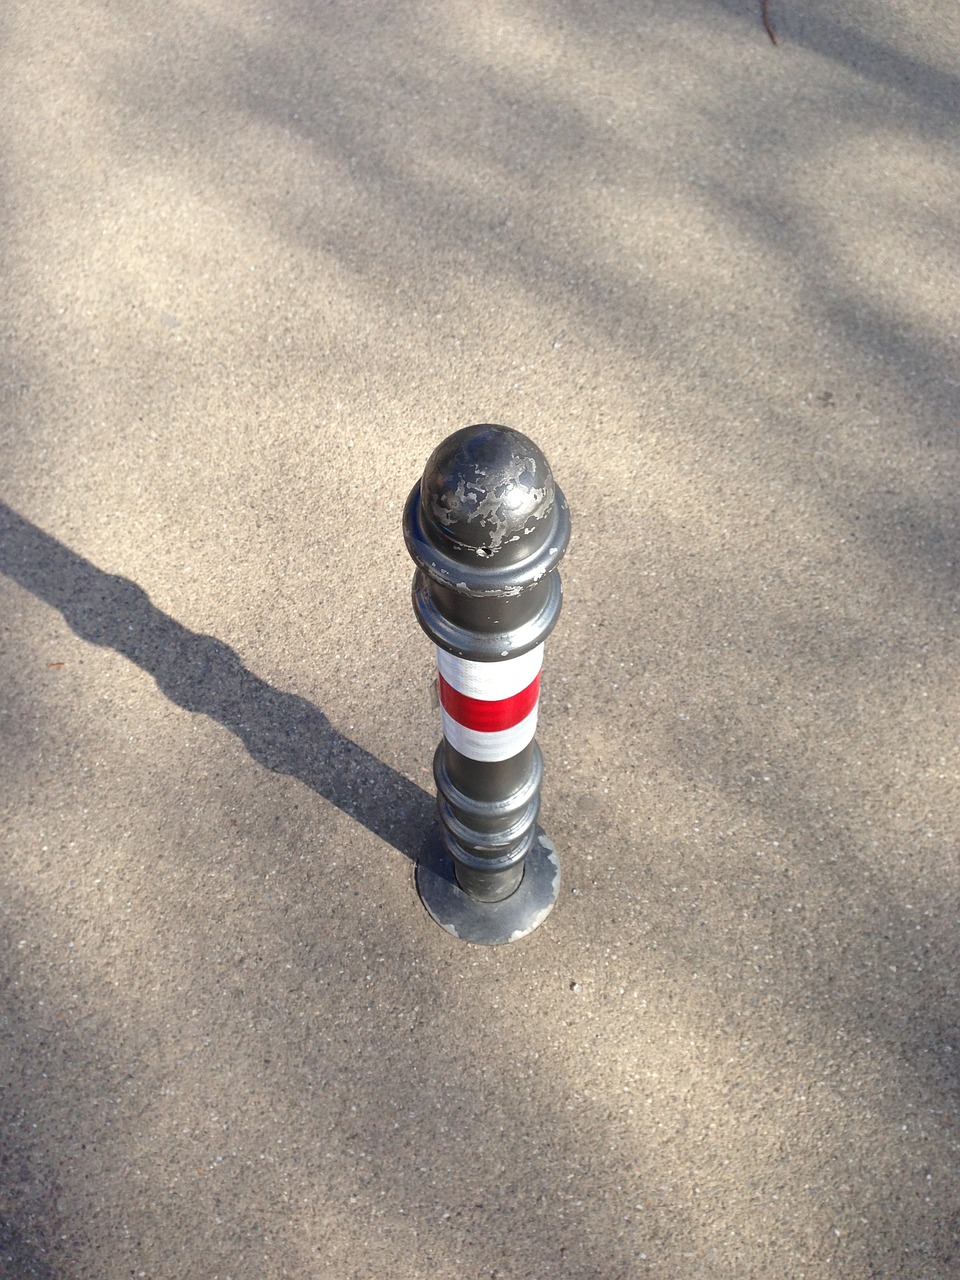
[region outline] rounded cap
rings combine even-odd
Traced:
[[[455,560],[476,565],[489,561],[505,566],[528,558],[550,537],[556,490],[550,468],[540,449],[522,433],[499,425],[479,424],[460,429],[441,443],[428,460],[420,485],[422,518],[430,533]]]

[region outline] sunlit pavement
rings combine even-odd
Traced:
[[[958,529],[960,26],[934,0],[770,0],[775,47],[752,0],[445,3],[278,0],[8,0],[0,12],[0,1010],[0,1277],[50,1280],[384,1280],[953,1280],[960,1272],[960,1151]],[[546,649],[538,740],[544,753],[543,822],[563,865],[562,896],[545,924],[515,946],[472,948],[438,929],[417,900],[412,867],[433,826],[434,656],[413,617],[400,511],[432,448],[455,428],[482,421],[513,425],[541,445],[571,506],[574,539],[562,567],[565,608]]]

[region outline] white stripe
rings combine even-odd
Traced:
[[[537,724],[538,707],[535,706],[527,717],[509,729],[490,733],[482,732],[464,727],[457,722],[441,707],[444,738],[452,747],[466,757],[480,761],[498,761],[510,759],[526,747],[535,736]]]
[[[438,647],[437,652],[438,669],[444,680],[463,695],[488,701],[496,701],[511,697],[525,689],[532,683],[542,667],[544,645],[542,643],[523,655],[498,661],[480,662],[460,658]]]

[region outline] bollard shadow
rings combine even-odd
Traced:
[[[435,800],[406,777],[336,730],[319,709],[302,697],[276,689],[249,671],[230,647],[214,637],[194,633],[154,606],[144,590],[132,581],[106,573],[0,502],[0,571],[58,611],[77,636],[94,644],[116,650],[153,677],[162,693],[184,710],[207,715],[239,738],[252,757],[267,769],[294,777],[415,862],[434,824]]]

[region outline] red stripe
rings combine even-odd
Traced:
[[[533,710],[537,703],[539,693],[540,677],[539,672],[532,682],[520,692],[502,700],[484,700],[471,697],[458,691],[439,674],[438,679],[441,704],[448,714],[460,725],[481,732],[496,732],[512,728],[526,718]]]

